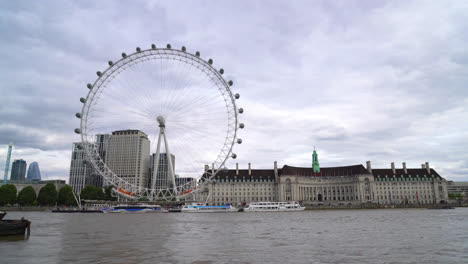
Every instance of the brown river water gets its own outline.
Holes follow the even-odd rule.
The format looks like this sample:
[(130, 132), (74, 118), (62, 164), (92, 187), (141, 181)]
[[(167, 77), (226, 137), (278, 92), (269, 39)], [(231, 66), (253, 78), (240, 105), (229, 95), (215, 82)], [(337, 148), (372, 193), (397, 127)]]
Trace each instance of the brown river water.
[(387, 263), (468, 263), (468, 208), (458, 208), (451, 210), (403, 209), (343, 210), (320, 210), (297, 212), (245, 213), (158, 213), (136, 214), (60, 214), (48, 212), (9, 212), (5, 219), (18, 219), (24, 217), (32, 222), (30, 237), (24, 240), (11, 240), (0, 239), (0, 263), (166, 263)]

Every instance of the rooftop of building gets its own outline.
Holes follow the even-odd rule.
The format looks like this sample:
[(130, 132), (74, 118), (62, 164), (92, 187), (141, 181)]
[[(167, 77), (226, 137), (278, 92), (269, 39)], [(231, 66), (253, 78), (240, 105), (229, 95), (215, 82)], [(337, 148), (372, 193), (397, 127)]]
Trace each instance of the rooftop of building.
[[(272, 181), (275, 179), (274, 169), (250, 169), (250, 173), (248, 169), (240, 169), (238, 170), (234, 169), (229, 170), (221, 170), (215, 175), (214, 180), (227, 180), (231, 181), (240, 180), (251, 181), (253, 180)], [(202, 176), (202, 180), (206, 178), (209, 175), (205, 174)], [(281, 174), (281, 169), (278, 169), (278, 174)], [(207, 172), (211, 173), (212, 169)]]
[(125, 129), (127, 130), (117, 130), (112, 132), (112, 135), (129, 135), (141, 133), (145, 135), (146, 137), (147, 135), (147, 134), (139, 130), (129, 129)]
[(359, 165), (342, 166), (336, 167), (320, 167), (320, 172), (316, 173), (314, 172), (312, 167), (297, 167), (286, 165), (283, 166), (282, 171), (282, 176), (314, 176), (318, 177), (322, 176), (324, 177), (339, 176), (352, 176), (356, 175), (369, 174), (367, 170), (363, 165), (359, 164)]
[(438, 177), (442, 178), (441, 177), (435, 170), (431, 168), (428, 173), (428, 170), (424, 168), (410, 168), (406, 169), (406, 173), (404, 169), (395, 169), (395, 172), (390, 168), (387, 169), (372, 169), (372, 174), (377, 178), (411, 178)]

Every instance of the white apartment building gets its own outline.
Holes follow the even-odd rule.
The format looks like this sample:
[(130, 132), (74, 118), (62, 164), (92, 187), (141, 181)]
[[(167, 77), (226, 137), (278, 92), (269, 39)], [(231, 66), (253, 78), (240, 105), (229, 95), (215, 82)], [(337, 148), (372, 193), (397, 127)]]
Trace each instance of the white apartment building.
[(146, 188), (149, 179), (150, 157), (150, 142), (146, 134), (138, 130), (121, 130), (112, 132), (112, 133), (106, 155), (106, 165), (117, 175), (124, 180), (141, 188)]

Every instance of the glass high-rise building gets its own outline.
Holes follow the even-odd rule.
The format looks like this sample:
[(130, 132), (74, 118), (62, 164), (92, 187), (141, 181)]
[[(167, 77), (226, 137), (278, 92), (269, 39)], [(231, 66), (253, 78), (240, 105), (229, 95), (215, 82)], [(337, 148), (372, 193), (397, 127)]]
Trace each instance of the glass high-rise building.
[(75, 193), (79, 194), (84, 187), (89, 184), (92, 172), (93, 172), (92, 167), (89, 163), (86, 158), (86, 154), (83, 146), (81, 142), (73, 143), (69, 179), (69, 183), (73, 189)]
[[(169, 176), (169, 165), (167, 155), (166, 153), (160, 153), (159, 156), (159, 160), (158, 169), (155, 182), (155, 188), (158, 189), (170, 188), (173, 184), (172, 180)], [(152, 187), (152, 183), (151, 182), (153, 178), (154, 166), (156, 162), (156, 154), (154, 153), (152, 158), (151, 161), (151, 172), (150, 177), (149, 186)], [(175, 156), (171, 153), (171, 157), (172, 165), (175, 172)]]
[(21, 159), (17, 160), (14, 160), (13, 164), (12, 162), (12, 167), (10, 180), (19, 181), (24, 181), (25, 179), (26, 169), (27, 165), (26, 161), (25, 161)]
[(27, 179), (28, 181), (41, 180), (41, 176), (38, 163), (37, 162), (33, 162), (29, 165), (27, 173)]

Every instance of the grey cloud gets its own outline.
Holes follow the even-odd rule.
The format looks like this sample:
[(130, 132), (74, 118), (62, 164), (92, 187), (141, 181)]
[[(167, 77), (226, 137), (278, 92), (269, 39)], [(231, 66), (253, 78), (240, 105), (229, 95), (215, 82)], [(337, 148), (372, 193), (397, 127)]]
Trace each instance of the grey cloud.
[[(370, 160), (377, 166), (387, 166), (392, 161), (407, 161), (409, 166), (417, 166), (426, 159), (449, 177), (468, 180), (468, 175), (461, 165), (468, 157), (464, 150), (468, 141), (467, 126), (461, 121), (468, 111), (466, 85), (468, 81), (468, 66), (466, 53), (468, 10), (466, 3), (372, 1), (348, 2), (301, 2), (291, 3), (271, 1), (251, 2), (221, 2), (209, 1), (162, 3), (139, 1), (129, 4), (123, 1), (103, 2), (88, 1), (70, 2), (55, 1), (39, 2), (11, 1), (0, 4), (0, 57), (1, 96), (3, 100), (0, 106), (0, 146), (14, 140), (19, 147), (40, 149), (49, 153), (55, 150), (69, 150), (72, 141), (80, 139), (71, 131), (80, 124), (73, 114), (80, 110), (79, 97), (86, 95), (86, 83), (95, 81), (95, 71), (105, 69), (107, 61), (118, 59), (121, 52), (132, 52), (136, 46), (147, 47), (153, 42), (160, 46), (170, 42), (175, 47), (186, 46), (191, 51), (200, 50), (203, 58), (213, 58), (215, 67), (225, 69), (227, 78), (235, 80), (233, 89), (241, 94), (238, 104), (246, 110), (242, 120), (247, 128), (239, 133), (245, 142), (235, 148), (241, 164), (254, 163), (256, 167), (271, 167), (273, 161), (308, 166), (313, 146), (317, 146), (321, 163), (325, 166), (355, 164)], [(67, 168), (64, 164), (50, 175), (68, 175)], [(45, 138), (55, 135), (53, 143)], [(237, 161), (230, 161), (229, 168)]]

